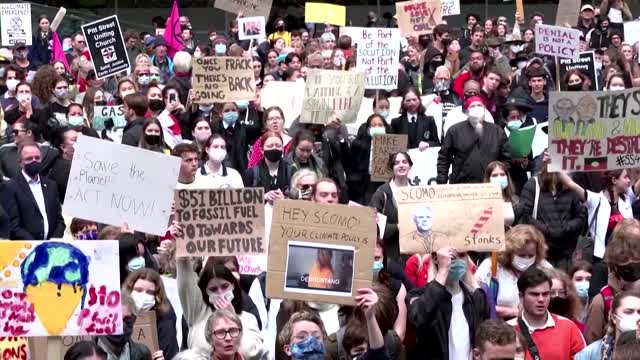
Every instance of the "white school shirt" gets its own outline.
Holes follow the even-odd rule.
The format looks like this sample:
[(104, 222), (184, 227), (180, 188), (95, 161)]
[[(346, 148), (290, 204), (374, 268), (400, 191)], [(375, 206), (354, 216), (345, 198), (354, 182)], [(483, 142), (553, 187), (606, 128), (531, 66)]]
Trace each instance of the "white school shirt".
[[(603, 192), (596, 193), (586, 189), (586, 200), (584, 203), (588, 210), (588, 224), (590, 224), (589, 232), (594, 236), (594, 256), (603, 259), (605, 251), (605, 242), (609, 218), (611, 211), (611, 205)], [(633, 187), (630, 187), (624, 195), (624, 200), (620, 197), (618, 201), (618, 210), (626, 220), (633, 218), (632, 204), (635, 202), (636, 197), (633, 191)], [(597, 219), (593, 221), (594, 216), (599, 203), (600, 207), (598, 210)]]
[(451, 299), (452, 305), (451, 321), (448, 333), (448, 344), (449, 360), (469, 360), (471, 351), (469, 332), (469, 325), (463, 311), (464, 294), (461, 289), (457, 294), (453, 295)]

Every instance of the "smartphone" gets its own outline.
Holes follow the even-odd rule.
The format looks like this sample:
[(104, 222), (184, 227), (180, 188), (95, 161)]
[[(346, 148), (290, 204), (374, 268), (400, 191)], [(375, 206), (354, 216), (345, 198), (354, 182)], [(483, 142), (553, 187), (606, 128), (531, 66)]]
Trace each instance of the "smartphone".
[(176, 98), (176, 94), (174, 93), (170, 93), (169, 96), (169, 102), (172, 103), (177, 101)]

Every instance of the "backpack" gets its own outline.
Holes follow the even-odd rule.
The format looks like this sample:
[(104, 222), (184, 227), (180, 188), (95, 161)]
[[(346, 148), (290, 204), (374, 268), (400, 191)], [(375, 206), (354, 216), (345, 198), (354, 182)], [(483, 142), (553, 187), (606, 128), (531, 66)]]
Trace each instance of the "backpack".
[(605, 308), (605, 317), (607, 320), (611, 309), (613, 300), (615, 296), (615, 292), (614, 291), (609, 285), (605, 285), (600, 291), (600, 295), (603, 297)]

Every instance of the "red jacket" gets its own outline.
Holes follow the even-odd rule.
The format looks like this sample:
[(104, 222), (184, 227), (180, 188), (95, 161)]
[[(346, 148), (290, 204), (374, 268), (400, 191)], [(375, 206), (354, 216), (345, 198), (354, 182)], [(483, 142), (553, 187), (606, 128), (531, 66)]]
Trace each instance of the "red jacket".
[[(472, 76), (470, 71), (466, 70), (461, 73), (458, 76), (455, 80), (453, 84), (453, 90), (460, 98), (464, 100), (464, 85), (468, 80), (472, 80)], [(483, 84), (483, 77), (477, 80), (479, 81), (481, 88)]]

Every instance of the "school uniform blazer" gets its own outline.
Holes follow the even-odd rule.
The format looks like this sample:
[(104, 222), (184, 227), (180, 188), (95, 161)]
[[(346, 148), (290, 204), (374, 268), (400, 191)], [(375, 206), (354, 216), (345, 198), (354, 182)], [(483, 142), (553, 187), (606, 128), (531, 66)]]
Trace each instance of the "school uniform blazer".
[(3, 204), (10, 218), (11, 234), (11, 239), (22, 240), (44, 240), (52, 238), (60, 238), (64, 235), (65, 226), (58, 195), (57, 184), (53, 181), (41, 175), (40, 176), (42, 190), (45, 204), (47, 219), (49, 225), (48, 234), (44, 234), (44, 220), (29, 186), (22, 172), (21, 172), (4, 185), (1, 192)]
[(429, 147), (440, 146), (437, 126), (432, 116), (428, 116), (423, 113), (418, 113), (416, 120), (416, 129), (415, 133), (409, 133), (408, 113), (404, 113), (399, 117), (391, 120), (391, 129), (393, 134), (408, 134), (408, 149), (417, 148), (420, 142), (423, 141), (429, 143)]

